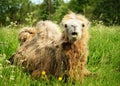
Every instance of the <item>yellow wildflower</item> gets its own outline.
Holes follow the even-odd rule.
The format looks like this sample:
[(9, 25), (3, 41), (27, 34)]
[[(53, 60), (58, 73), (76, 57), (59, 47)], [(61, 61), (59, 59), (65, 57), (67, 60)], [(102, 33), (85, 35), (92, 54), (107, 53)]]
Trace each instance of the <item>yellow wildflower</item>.
[(46, 72), (44, 71), (42, 71), (42, 75), (46, 75)]
[(59, 77), (58, 80), (61, 81), (62, 79), (62, 77)]

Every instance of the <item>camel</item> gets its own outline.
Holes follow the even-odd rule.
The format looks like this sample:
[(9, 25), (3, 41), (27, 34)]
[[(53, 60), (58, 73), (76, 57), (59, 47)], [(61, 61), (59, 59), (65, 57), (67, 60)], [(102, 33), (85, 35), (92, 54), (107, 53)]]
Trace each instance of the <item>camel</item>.
[(63, 77), (63, 79), (66, 79), (66, 77), (70, 77), (73, 80), (81, 80), (83, 83), (84, 77), (85, 75), (89, 75), (91, 72), (87, 70), (86, 65), (88, 53), (88, 42), (89, 36), (88, 29), (90, 25), (90, 22), (83, 16), (79, 14), (71, 13), (69, 13), (63, 17), (61, 24), (64, 27), (63, 32), (60, 31), (58, 26), (52, 22), (48, 24), (49, 23), (41, 23), (45, 21), (43, 21), (39, 22), (36, 26), (37, 27), (36, 31), (36, 35), (29, 41), (24, 43), (16, 52), (10, 59), (11, 63), (15, 64), (16, 65), (21, 65), (23, 66), (25, 70), (29, 70), (31, 76), (36, 77), (36, 78), (41, 76), (42, 75), (42, 71), (43, 71), (47, 72), (45, 73), (48, 77), (52, 75), (58, 78), (59, 77)]

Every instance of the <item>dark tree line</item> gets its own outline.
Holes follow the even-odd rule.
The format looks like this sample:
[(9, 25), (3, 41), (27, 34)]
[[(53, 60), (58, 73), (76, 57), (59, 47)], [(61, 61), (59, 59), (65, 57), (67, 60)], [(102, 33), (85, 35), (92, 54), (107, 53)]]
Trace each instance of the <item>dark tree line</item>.
[(110, 25), (115, 24), (120, 25), (120, 0), (103, 0), (102, 2), (98, 3), (97, 4), (96, 8), (93, 13), (95, 16), (94, 18), (97, 20), (101, 20), (105, 23), (103, 24)]
[[(29, 21), (25, 21), (27, 20), (25, 19), (30, 17), (26, 14), (30, 13), (32, 17), (32, 19), (35, 19), (37, 21), (42, 20), (49, 20), (56, 21), (58, 23), (60, 22), (62, 18), (68, 11), (72, 11), (78, 13), (80, 13), (86, 16), (92, 21), (94, 20), (100, 22), (98, 21), (102, 21), (105, 25), (120, 25), (120, 0), (71, 0), (68, 2), (64, 2), (64, 0), (43, 0), (43, 2), (39, 4), (34, 4), (29, 0), (1, 0), (0, 3), (0, 26), (7, 25), (11, 24), (9, 23), (17, 21), (17, 24), (27, 24), (27, 22), (31, 22)], [(36, 21), (31, 21), (33, 23)]]
[(18, 25), (19, 24), (26, 22), (24, 21), (27, 16), (27, 13), (29, 13), (35, 10), (35, 7), (33, 3), (32, 3), (28, 0), (0, 0), (0, 25), (7, 25), (11, 23), (9, 22), (13, 22), (17, 21)]

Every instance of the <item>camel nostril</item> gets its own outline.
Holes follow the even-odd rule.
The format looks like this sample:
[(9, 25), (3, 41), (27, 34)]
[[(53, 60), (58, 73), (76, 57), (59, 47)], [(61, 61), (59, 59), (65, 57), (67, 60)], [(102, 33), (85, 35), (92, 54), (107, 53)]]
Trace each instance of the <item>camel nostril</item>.
[(72, 32), (72, 35), (77, 35), (77, 32)]

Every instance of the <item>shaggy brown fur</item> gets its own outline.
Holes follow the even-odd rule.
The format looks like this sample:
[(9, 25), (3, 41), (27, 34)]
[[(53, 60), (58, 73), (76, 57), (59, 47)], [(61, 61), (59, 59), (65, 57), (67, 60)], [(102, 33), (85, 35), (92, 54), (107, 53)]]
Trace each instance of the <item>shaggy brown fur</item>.
[[(60, 32), (60, 28), (58, 27), (59, 26), (50, 21), (46, 20), (47, 21), (39, 21), (36, 25), (35, 27), (25, 27), (20, 30), (18, 35), (18, 39), (20, 43), (20, 46), (24, 44), (22, 43), (25, 43), (27, 40), (27, 42), (31, 40), (32, 38), (33, 40), (33, 36), (34, 38), (36, 34), (37, 36), (37, 32), (39, 35), (40, 32), (44, 32), (46, 38), (44, 38), (48, 41), (49, 40), (51, 42), (57, 42), (61, 39), (62, 33)], [(40, 37), (39, 38), (39, 39), (43, 37), (42, 36)]]
[(61, 59), (65, 57), (62, 57), (60, 56), (62, 52), (61, 53), (61, 48), (58, 48), (60, 43), (62, 42), (60, 42), (62, 35), (62, 34), (58, 26), (50, 21), (40, 21), (36, 27), (37, 27), (36, 30), (37, 31), (35, 36), (29, 41), (24, 42), (19, 48), (15, 54), (10, 58), (11, 63), (18, 65), (21, 65), (25, 68), (23, 69), (29, 70), (34, 77), (38, 77), (40, 76), (42, 71), (46, 71), (46, 74), (49, 75), (51, 74), (59, 77), (60, 75), (64, 74), (63, 71), (64, 70), (65, 72), (66, 68), (65, 63), (66, 65), (67, 63), (66, 59), (65, 61)]
[(26, 27), (22, 28), (19, 32), (18, 37), (19, 43), (20, 41), (20, 46), (23, 45), (24, 42), (29, 41), (34, 37), (36, 32), (35, 28), (31, 27)]
[[(64, 39), (66, 42), (64, 47), (63, 45), (65, 53), (68, 57), (69, 59), (69, 63), (70, 67), (69, 72), (70, 77), (74, 78), (72, 79), (78, 79), (76, 80), (81, 79), (83, 81), (84, 74), (85, 75), (89, 75), (90, 73), (86, 68), (85, 66), (87, 61), (88, 51), (88, 46), (87, 42), (88, 44), (89, 35), (88, 30), (90, 22), (83, 16), (78, 14), (72, 13), (68, 13), (70, 14), (65, 15), (62, 21), (62, 24), (65, 29), (64, 30)], [(82, 33), (79, 33), (80, 30), (78, 29), (82, 29), (81, 30)], [(78, 27), (79, 27), (81, 28), (77, 28)], [(73, 32), (72, 30), (73, 28)]]
[[(85, 67), (85, 66), (87, 59), (88, 53), (88, 49), (87, 44), (89, 36), (88, 35), (88, 31), (89, 21), (84, 17), (83, 16), (72, 13), (65, 15), (62, 21), (62, 24), (65, 29), (63, 33), (62, 41), (51, 41), (50, 39), (46, 39), (46, 35), (48, 36), (47, 34), (51, 33), (50, 28), (49, 31), (46, 31), (46, 28), (44, 28), (38, 32), (32, 40), (23, 44), (14, 55), (10, 59), (12, 63), (19, 65), (19, 64), (23, 66), (26, 69), (30, 71), (32, 76), (35, 77), (40, 77), (42, 73), (42, 71), (45, 71), (48, 76), (51, 75), (53, 75), (57, 77), (69, 77), (74, 80), (80, 80), (80, 78), (83, 82), (84, 75), (86, 75), (90, 73)], [(75, 23), (71, 23), (71, 20), (68, 19), (72, 19), (72, 22), (75, 21)], [(74, 29), (74, 32), (71, 33), (72, 29)], [(53, 35), (57, 35), (59, 34), (55, 34)], [(51, 38), (51, 34), (49, 37)], [(76, 28), (79, 27), (81, 28)], [(49, 28), (48, 26), (47, 28)], [(79, 20), (81, 21), (78, 21)], [(74, 25), (71, 25), (72, 24)]]

